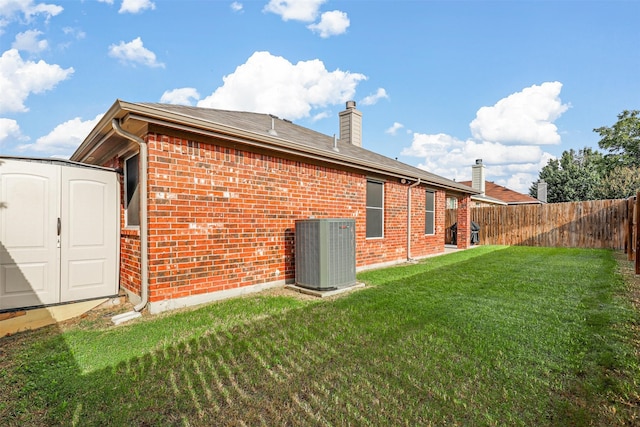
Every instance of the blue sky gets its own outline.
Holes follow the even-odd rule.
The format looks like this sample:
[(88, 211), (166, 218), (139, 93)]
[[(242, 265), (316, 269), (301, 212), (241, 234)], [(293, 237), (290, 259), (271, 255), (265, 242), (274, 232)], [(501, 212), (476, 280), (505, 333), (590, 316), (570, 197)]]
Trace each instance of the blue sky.
[(102, 0), (70, 1), (0, 0), (0, 155), (68, 157), (117, 98), (132, 102), (161, 102), (270, 113), (327, 134), (338, 133), (338, 115), (347, 100), (355, 100), (363, 116), (363, 144), (366, 148), (455, 180), (471, 180), (471, 166), (477, 157), (483, 159), (488, 180), (525, 193), (547, 161), (570, 148), (597, 147), (598, 137), (593, 128), (613, 124), (624, 109), (640, 109), (640, 1), (468, 1), (271, 0), (253, 1)]

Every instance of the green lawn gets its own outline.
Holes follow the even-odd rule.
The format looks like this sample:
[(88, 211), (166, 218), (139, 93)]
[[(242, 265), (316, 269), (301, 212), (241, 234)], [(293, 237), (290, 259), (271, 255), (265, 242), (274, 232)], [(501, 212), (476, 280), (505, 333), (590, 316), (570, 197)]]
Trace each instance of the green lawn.
[(303, 300), (287, 296), (255, 296), (216, 303), (193, 310), (151, 317), (116, 327), (104, 319), (87, 320), (62, 331), (53, 327), (0, 339), (0, 424), (17, 425), (315, 425), (416, 425), (603, 426), (640, 424), (640, 372), (637, 334), (640, 317), (631, 304), (633, 286), (623, 280), (612, 251), (493, 246), (483, 247), (425, 260), (418, 264), (362, 273), (358, 276), (369, 287), (330, 301)]

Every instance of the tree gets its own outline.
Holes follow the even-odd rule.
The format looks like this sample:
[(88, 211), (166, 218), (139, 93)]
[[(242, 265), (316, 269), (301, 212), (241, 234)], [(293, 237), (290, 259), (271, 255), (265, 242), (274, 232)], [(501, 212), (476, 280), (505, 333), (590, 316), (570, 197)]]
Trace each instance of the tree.
[[(553, 203), (573, 201), (593, 200), (599, 198), (599, 190), (601, 186), (603, 157), (601, 153), (586, 147), (576, 152), (572, 149), (563, 152), (560, 159), (551, 159), (539, 174), (539, 179), (546, 181), (548, 185), (547, 190), (547, 203)], [(537, 197), (537, 183), (533, 183), (529, 191), (532, 197)]]
[(602, 179), (602, 184), (599, 199), (616, 199), (627, 198), (636, 194), (640, 189), (640, 167), (635, 167), (619, 165), (619, 166), (607, 173)]
[[(601, 149), (606, 150), (606, 155), (587, 147), (578, 151), (571, 150), (563, 152), (560, 159), (551, 159), (539, 174), (539, 179), (543, 179), (548, 183), (547, 198), (548, 203), (557, 202), (620, 198), (627, 198), (640, 190), (640, 110), (625, 110), (617, 116), (617, 122), (611, 127), (603, 126), (593, 130), (602, 137), (598, 144)], [(533, 183), (529, 191), (533, 197), (537, 197), (537, 183)]]
[(610, 127), (603, 126), (593, 130), (602, 137), (598, 144), (600, 148), (609, 152), (605, 157), (608, 171), (610, 171), (621, 165), (629, 167), (640, 167), (640, 110), (624, 110), (618, 117), (617, 123)]

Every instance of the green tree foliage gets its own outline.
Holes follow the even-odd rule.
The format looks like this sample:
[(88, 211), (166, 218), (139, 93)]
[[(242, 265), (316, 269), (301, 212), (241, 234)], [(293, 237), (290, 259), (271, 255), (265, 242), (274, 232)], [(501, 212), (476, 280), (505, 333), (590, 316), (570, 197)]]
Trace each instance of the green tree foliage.
[(609, 151), (605, 156), (608, 171), (611, 171), (619, 166), (634, 167), (640, 167), (640, 110), (624, 110), (618, 117), (617, 123), (610, 127), (603, 126), (593, 130), (602, 137), (598, 144), (601, 149)]
[(636, 194), (640, 189), (640, 167), (628, 166), (619, 165), (607, 173), (602, 180), (602, 186), (600, 190), (600, 199), (614, 199), (627, 198)]
[[(548, 182), (547, 199), (548, 203), (602, 199), (627, 198), (640, 190), (640, 110), (625, 110), (617, 116), (617, 122), (611, 127), (603, 126), (593, 130), (602, 137), (598, 144), (606, 154), (587, 148), (578, 151), (572, 150), (563, 152), (560, 159), (553, 159), (539, 172), (539, 178)], [(537, 183), (533, 183), (529, 192), (533, 197), (537, 197)]]
[[(547, 196), (547, 203), (553, 203), (574, 201), (593, 200), (600, 198), (599, 189), (601, 188), (603, 155), (587, 147), (578, 151), (572, 150), (564, 151), (560, 159), (551, 159), (539, 174), (539, 179), (546, 181), (548, 185)], [(530, 196), (537, 197), (537, 183), (534, 183), (530, 189)]]

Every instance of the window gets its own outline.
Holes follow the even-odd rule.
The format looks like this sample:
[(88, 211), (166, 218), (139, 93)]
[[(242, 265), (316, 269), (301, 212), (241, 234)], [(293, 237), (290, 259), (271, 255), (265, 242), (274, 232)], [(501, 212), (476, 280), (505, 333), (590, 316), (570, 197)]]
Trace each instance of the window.
[(378, 238), (383, 237), (383, 220), (384, 216), (383, 203), (383, 191), (384, 185), (382, 182), (372, 181), (367, 181), (366, 196), (366, 238)]
[(139, 161), (139, 155), (137, 154), (125, 160), (125, 210), (126, 226), (139, 226), (140, 224), (139, 212), (140, 206), (139, 179), (139, 171), (138, 167)]
[(431, 235), (435, 234), (435, 192), (428, 190), (426, 192), (425, 215), (425, 234)]

